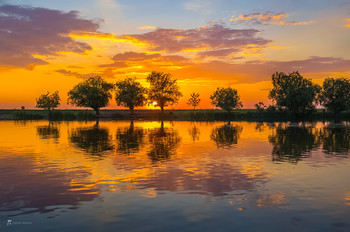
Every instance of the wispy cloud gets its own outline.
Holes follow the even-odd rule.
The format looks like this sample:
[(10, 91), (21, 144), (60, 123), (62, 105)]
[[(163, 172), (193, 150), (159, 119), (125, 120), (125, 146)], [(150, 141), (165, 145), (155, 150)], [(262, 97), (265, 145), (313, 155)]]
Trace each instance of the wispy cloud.
[(191, 11), (195, 11), (206, 14), (210, 13), (212, 8), (212, 1), (204, 0), (190, 0), (184, 4), (184, 8), (187, 10)]
[(243, 15), (238, 16), (240, 17), (232, 17), (231, 21), (237, 23), (248, 23), (262, 25), (272, 24), (275, 25), (304, 25), (312, 23), (312, 21), (307, 22), (295, 21), (284, 21), (284, 19), (288, 17), (288, 13), (278, 13), (270, 12), (271, 11), (264, 13), (254, 13)]
[(234, 64), (220, 61), (212, 61), (212, 62), (196, 64), (196, 65), (192, 67), (205, 73), (216, 73), (213, 78), (225, 80), (234, 80), (238, 83), (253, 83), (253, 82), (270, 80), (271, 74), (277, 71), (290, 72), (295, 71), (299, 71), (302, 73), (326, 73), (328, 74), (334, 72), (346, 72), (350, 71), (350, 60), (333, 57), (322, 57), (314, 56), (307, 59), (288, 61), (266, 61), (256, 60), (238, 64)]
[(62, 69), (58, 70), (55, 70), (55, 72), (60, 73), (66, 76), (71, 76), (79, 78), (88, 78), (96, 76), (99, 76), (99, 74), (95, 73), (83, 74), (76, 72), (68, 70)]
[(191, 64), (189, 60), (183, 56), (173, 55), (162, 55), (158, 53), (151, 54), (134, 52), (127, 52), (125, 53), (116, 54), (112, 59), (113, 63), (110, 64), (100, 65), (100, 68), (108, 68), (104, 71), (112, 71), (116, 68), (118, 68), (118, 74), (132, 72), (138, 72), (142, 73), (149, 72), (156, 69), (157, 70), (165, 71), (181, 69)]
[(87, 50), (93, 49), (88, 44), (76, 41), (67, 35), (71, 33), (97, 32), (99, 28), (99, 21), (86, 20), (79, 17), (79, 13), (75, 11), (65, 12), (41, 8), (28, 7), (11, 5), (0, 5), (0, 65), (14, 67), (31, 67), (42, 64), (48, 63), (39, 57), (49, 55), (55, 55), (59, 52), (66, 52), (83, 53)]
[(223, 24), (212, 24), (214, 25), (205, 26), (193, 29), (184, 30), (168, 29), (159, 28), (151, 32), (140, 34), (132, 34), (120, 36), (119, 39), (132, 39), (149, 44), (151, 51), (167, 51), (169, 54), (174, 53), (184, 53), (193, 52), (197, 55), (204, 55), (217, 54), (221, 56), (228, 55), (233, 52), (238, 52), (248, 47), (257, 46), (266, 46), (273, 41), (259, 37), (258, 35), (261, 31), (253, 29), (233, 29)]
[(150, 26), (141, 26), (143, 27), (139, 27), (136, 29), (142, 30), (155, 29), (158, 27)]

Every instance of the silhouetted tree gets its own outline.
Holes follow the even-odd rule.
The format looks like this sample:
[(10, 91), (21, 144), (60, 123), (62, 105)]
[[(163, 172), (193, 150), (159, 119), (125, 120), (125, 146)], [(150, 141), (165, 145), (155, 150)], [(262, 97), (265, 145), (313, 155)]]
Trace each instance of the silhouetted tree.
[(101, 128), (99, 127), (98, 123), (91, 128), (80, 128), (72, 130), (69, 136), (69, 138), (70, 142), (74, 144), (79, 148), (86, 152), (86, 153), (94, 158), (98, 157), (99, 159), (102, 155), (102, 152), (110, 150), (114, 149), (113, 148), (111, 135), (110, 137), (109, 132), (107, 129)]
[(231, 113), (232, 109), (239, 108), (243, 106), (239, 96), (237, 90), (230, 87), (227, 88), (217, 88), (217, 90), (210, 96), (211, 102), (211, 104), (224, 110)]
[(163, 120), (161, 123), (161, 127), (157, 129), (151, 130), (149, 133), (149, 140), (150, 148), (148, 154), (148, 155), (153, 162), (169, 159), (172, 156), (176, 154), (176, 149), (181, 141), (180, 137), (176, 131), (175, 131), (171, 128), (165, 128), (164, 125)]
[(263, 102), (259, 102), (254, 105), (255, 109), (259, 111), (264, 111), (262, 110), (266, 109), (266, 107), (264, 103)]
[(296, 163), (302, 159), (309, 156), (309, 152), (313, 149), (319, 146), (321, 142), (320, 138), (317, 134), (316, 128), (303, 126), (298, 126), (288, 127), (278, 126), (273, 134), (268, 137), (269, 141), (273, 146), (272, 156), (273, 161), (285, 161), (293, 163)]
[(60, 99), (58, 91), (53, 92), (55, 93), (50, 94), (50, 92), (48, 92), (45, 94), (40, 95), (39, 98), (36, 99), (36, 108), (42, 108), (46, 110), (50, 113), (51, 110), (58, 107), (60, 104), (61, 99)]
[(172, 105), (178, 102), (179, 98), (182, 97), (182, 93), (180, 92), (178, 84), (176, 79), (173, 79), (173, 76), (171, 74), (153, 71), (152, 73), (147, 76), (147, 81), (149, 82), (150, 86), (148, 92), (148, 99), (151, 103), (156, 102), (156, 106), (159, 106), (163, 112), (165, 106), (167, 106)]
[(124, 79), (126, 80), (118, 81), (116, 84), (116, 101), (118, 106), (121, 106), (128, 107), (132, 112), (136, 106), (143, 106), (146, 100), (145, 93), (146, 93), (146, 89), (142, 87), (140, 83), (136, 82), (135, 79), (129, 78)]
[(134, 123), (132, 120), (130, 123), (130, 127), (122, 129), (118, 129), (116, 133), (117, 147), (117, 152), (123, 154), (127, 154), (127, 155), (138, 152), (140, 147), (143, 143), (145, 133), (144, 129), (140, 128), (136, 128), (134, 127)]
[(228, 124), (223, 126), (217, 127), (212, 130), (211, 137), (210, 135), (211, 140), (215, 142), (218, 148), (227, 148), (225, 149), (231, 148), (238, 143), (238, 140), (242, 131), (242, 127), (240, 126), (236, 126), (228, 125)]
[(323, 86), (322, 91), (319, 97), (320, 102), (322, 106), (323, 106), (334, 113), (336, 115), (337, 115), (342, 111), (346, 110), (350, 108), (350, 80), (345, 78), (340, 78), (336, 79), (332, 78), (326, 78), (323, 83)]
[(302, 77), (298, 72), (293, 72), (288, 75), (282, 72), (277, 72), (272, 75), (272, 80), (273, 88), (269, 94), (269, 98), (275, 102), (277, 107), (281, 109), (285, 108), (290, 111), (295, 113), (299, 113), (307, 110), (311, 110), (315, 108), (314, 104), (321, 89), (319, 85), (312, 83), (311, 79), (307, 79)]
[(195, 110), (197, 106), (199, 106), (201, 99), (198, 97), (200, 97), (199, 93), (196, 93), (194, 92), (190, 94), (191, 98), (190, 96), (190, 99), (189, 99), (187, 104), (193, 106), (193, 107)]
[(95, 111), (98, 116), (100, 108), (108, 106), (109, 99), (112, 97), (111, 92), (115, 85), (108, 83), (100, 77), (96, 76), (97, 77), (92, 77), (76, 85), (73, 89), (68, 92), (68, 103), (76, 106), (83, 107), (87, 107), (91, 108)]

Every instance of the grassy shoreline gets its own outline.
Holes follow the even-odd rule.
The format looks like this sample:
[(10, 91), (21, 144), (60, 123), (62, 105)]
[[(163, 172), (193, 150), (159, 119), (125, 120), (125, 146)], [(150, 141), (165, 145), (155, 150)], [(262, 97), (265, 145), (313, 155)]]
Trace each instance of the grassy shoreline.
[[(103, 120), (163, 120), (186, 121), (255, 121), (259, 122), (288, 121), (329, 121), (334, 120), (334, 114), (320, 110), (314, 112), (297, 116), (289, 112), (273, 111), (263, 110), (265, 111), (260, 111), (253, 109), (240, 109), (232, 111), (231, 114), (221, 110), (206, 109), (194, 110), (165, 110), (163, 113), (159, 110), (136, 110), (132, 113), (128, 110), (101, 110), (98, 118), (93, 110), (55, 110), (50, 113), (50, 117), (48, 116), (48, 112), (44, 110), (15, 110), (0, 110), (0, 120), (40, 120), (67, 121), (78, 120), (83, 121), (96, 120), (96, 118)], [(337, 119), (345, 121), (350, 121), (350, 112), (342, 112)]]

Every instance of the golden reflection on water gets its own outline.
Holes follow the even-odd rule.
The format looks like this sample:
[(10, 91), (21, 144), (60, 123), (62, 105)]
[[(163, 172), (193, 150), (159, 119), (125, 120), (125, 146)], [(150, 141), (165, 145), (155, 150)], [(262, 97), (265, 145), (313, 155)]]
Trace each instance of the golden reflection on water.
[(346, 194), (348, 195), (345, 197), (346, 204), (349, 205), (350, 205), (350, 192)]
[[(4, 188), (1, 192), (1, 209), (8, 210), (27, 208), (35, 208), (40, 212), (45, 211), (47, 206), (58, 205), (66, 205), (77, 206), (80, 201), (91, 201), (105, 191), (114, 192), (129, 190), (138, 191), (140, 197), (155, 198), (161, 193), (171, 192), (209, 196), (216, 197), (229, 197), (227, 203), (233, 205), (239, 210), (243, 210), (247, 202), (258, 207), (288, 207), (288, 194), (293, 194), (301, 199), (307, 199), (311, 196), (301, 190), (307, 187), (334, 187), (339, 191), (350, 191), (350, 185), (346, 185), (340, 190), (338, 185), (329, 178), (338, 174), (344, 174), (344, 182), (348, 172), (347, 165), (322, 168), (327, 162), (343, 163), (350, 148), (350, 128), (320, 123), (308, 123), (304, 125), (297, 125), (282, 123), (261, 123), (235, 122), (228, 125), (222, 122), (144, 122), (140, 121), (82, 122), (50, 122), (45, 121), (25, 122), (1, 121), (0, 126), (0, 169)], [(327, 191), (328, 199), (336, 199), (343, 201), (335, 191)], [(318, 177), (314, 179), (304, 178), (314, 176), (316, 165)], [(349, 205), (349, 194), (344, 200)], [(11, 182), (6, 176), (11, 176)]]

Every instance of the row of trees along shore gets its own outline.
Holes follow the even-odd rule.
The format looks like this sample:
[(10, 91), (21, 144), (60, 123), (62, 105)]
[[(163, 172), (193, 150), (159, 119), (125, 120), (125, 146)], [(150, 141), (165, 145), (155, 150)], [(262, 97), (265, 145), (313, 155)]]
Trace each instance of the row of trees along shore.
[[(128, 107), (132, 111), (137, 107), (141, 107), (147, 104), (152, 104), (159, 107), (163, 111), (165, 107), (178, 103), (178, 100), (183, 96), (177, 83), (171, 74), (154, 71), (146, 77), (150, 88), (143, 87), (135, 78), (128, 78), (119, 81), (114, 84), (106, 82), (104, 79), (98, 76), (90, 78), (76, 85), (68, 93), (68, 104), (80, 107), (86, 107), (91, 108), (99, 115), (100, 108), (108, 106), (109, 101), (112, 97), (112, 90), (116, 95), (115, 99), (118, 106)], [(346, 78), (334, 78), (330, 77), (325, 79), (322, 86), (314, 83), (309, 79), (303, 77), (296, 71), (289, 74), (281, 72), (277, 72), (272, 75), (272, 83), (273, 87), (268, 97), (272, 100), (273, 104), (267, 107), (262, 101), (254, 105), (257, 110), (266, 110), (264, 109), (287, 111), (298, 114), (313, 111), (319, 105), (332, 112), (337, 115), (342, 111), (350, 109), (350, 80)], [(211, 104), (228, 112), (243, 107), (240, 97), (237, 90), (230, 87), (225, 88), (217, 88), (210, 97)], [(51, 94), (48, 92), (36, 99), (36, 107), (45, 109), (49, 111), (59, 106), (61, 100), (57, 91)], [(187, 104), (192, 106), (194, 109), (199, 106), (201, 100), (199, 93), (191, 93)]]

